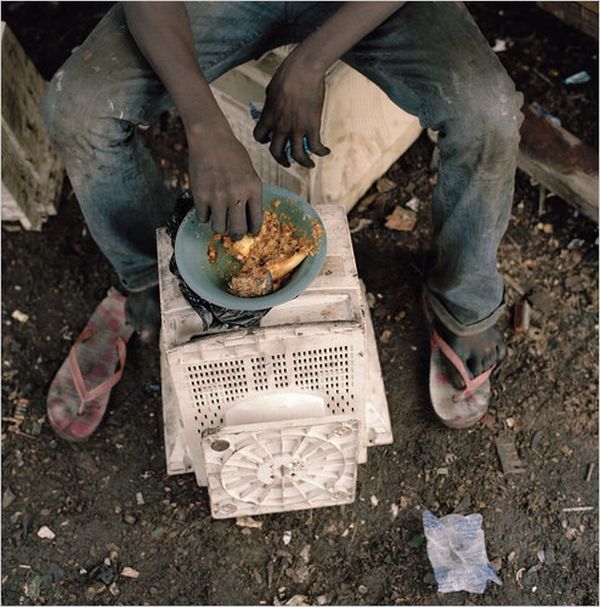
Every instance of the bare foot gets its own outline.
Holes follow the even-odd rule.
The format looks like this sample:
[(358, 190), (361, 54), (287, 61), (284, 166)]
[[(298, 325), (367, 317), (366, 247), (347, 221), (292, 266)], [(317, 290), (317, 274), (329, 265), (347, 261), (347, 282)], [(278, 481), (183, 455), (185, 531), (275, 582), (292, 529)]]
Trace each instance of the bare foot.
[[(506, 348), (499, 330), (494, 326), (475, 335), (467, 336), (458, 336), (451, 332), (440, 321), (435, 321), (435, 329), (462, 361), (469, 373), (471, 378), (478, 376), (503, 359), (506, 354)], [(464, 382), (457, 370), (446, 358), (442, 357), (448, 375), (456, 388), (461, 390), (465, 387)]]

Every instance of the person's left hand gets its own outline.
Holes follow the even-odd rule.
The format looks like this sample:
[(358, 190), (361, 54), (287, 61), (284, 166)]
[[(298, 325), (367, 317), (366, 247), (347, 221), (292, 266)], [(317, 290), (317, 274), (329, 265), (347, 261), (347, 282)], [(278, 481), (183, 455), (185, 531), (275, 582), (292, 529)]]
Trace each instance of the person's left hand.
[(292, 158), (304, 167), (311, 168), (315, 166), (305, 150), (303, 141), (305, 136), (311, 152), (319, 156), (329, 155), (330, 151), (321, 141), (320, 134), (321, 115), (323, 107), (325, 90), (324, 75), (321, 71), (311, 69), (294, 61), (292, 55), (281, 64), (266, 90), (266, 102), (261, 117), (254, 130), (254, 138), (261, 143), (270, 143), (270, 152), (277, 162), (286, 167), (291, 166), (284, 150), (289, 139)]

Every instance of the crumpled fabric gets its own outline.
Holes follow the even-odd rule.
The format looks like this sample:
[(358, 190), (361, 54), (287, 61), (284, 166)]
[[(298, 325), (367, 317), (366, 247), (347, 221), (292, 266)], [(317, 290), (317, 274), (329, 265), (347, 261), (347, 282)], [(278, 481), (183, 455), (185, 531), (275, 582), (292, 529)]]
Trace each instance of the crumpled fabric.
[(478, 513), (465, 516), (457, 514), (452, 514), (439, 518), (429, 511), (424, 511), (422, 517), (424, 530), (427, 541), (427, 553), (433, 569), (439, 592), (444, 593), (460, 591), (482, 594), (489, 579), (498, 585), (503, 584), (488, 559), (486, 551), (484, 533), (482, 527), (482, 515)]
[[(224, 330), (239, 328), (249, 328), (259, 326), (261, 318), (265, 316), (270, 309), (255, 311), (248, 311), (232, 310), (215, 305), (203, 299), (190, 288), (181, 276), (178, 270), (174, 252), (169, 263), (170, 272), (177, 277), (182, 294), (186, 300), (196, 312), (202, 321), (203, 331), (213, 328), (220, 328)], [(176, 202), (175, 209), (167, 224), (166, 228), (174, 250), (177, 232), (182, 221), (194, 205), (190, 191), (183, 193)]]

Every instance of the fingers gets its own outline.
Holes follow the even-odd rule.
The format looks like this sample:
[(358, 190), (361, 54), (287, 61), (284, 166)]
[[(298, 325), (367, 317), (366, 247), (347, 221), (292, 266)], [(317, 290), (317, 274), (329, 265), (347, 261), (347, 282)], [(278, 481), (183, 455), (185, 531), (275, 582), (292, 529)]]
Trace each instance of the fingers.
[(273, 157), (278, 163), (287, 168), (290, 166), (287, 156), (285, 152), (285, 145), (288, 139), (288, 134), (286, 133), (276, 131), (273, 136), (271, 141), (270, 148), (270, 152)]
[(238, 199), (229, 206), (228, 217), (228, 231), (230, 238), (234, 241), (240, 240), (247, 232), (246, 217), (246, 201), (242, 201)]
[(292, 158), (297, 162), (303, 166), (307, 168), (314, 168), (314, 163), (309, 157), (306, 152), (304, 148), (304, 139), (303, 135), (295, 135), (292, 144)]
[(194, 197), (196, 213), (199, 222), (206, 223), (210, 217), (210, 200), (204, 196)]
[(262, 225), (263, 215), (262, 192), (260, 191), (255, 195), (249, 199), (246, 207), (248, 226), (249, 233), (255, 236), (258, 234)]
[(211, 207), (211, 214), (212, 218), (211, 225), (213, 233), (225, 233), (227, 228), (227, 203), (222, 195), (215, 195), (215, 199)]
[(307, 134), (308, 146), (311, 151), (315, 154), (319, 156), (325, 156), (330, 154), (331, 150), (322, 143), (320, 137), (318, 130)]
[(253, 133), (254, 139), (260, 143), (264, 144), (269, 142), (271, 138), (270, 134), (271, 134), (272, 127), (269, 121), (265, 117), (265, 113), (264, 111), (261, 117), (255, 127)]

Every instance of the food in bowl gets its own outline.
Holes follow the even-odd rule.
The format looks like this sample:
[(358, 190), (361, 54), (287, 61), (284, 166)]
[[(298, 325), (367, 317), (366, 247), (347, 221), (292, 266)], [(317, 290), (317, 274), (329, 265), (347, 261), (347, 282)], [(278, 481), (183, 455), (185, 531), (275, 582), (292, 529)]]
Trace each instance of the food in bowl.
[[(246, 235), (239, 241), (232, 241), (228, 235), (220, 234), (214, 235), (209, 244), (207, 253), (210, 263), (214, 263), (218, 256), (216, 243), (220, 241), (227, 250), (242, 266), (229, 278), (228, 289), (230, 293), (239, 297), (257, 297), (267, 295), (280, 289), (307, 256), (314, 256), (318, 248), (318, 244), (323, 234), (323, 228), (317, 221), (313, 221), (311, 234), (301, 231), (283, 215), (272, 211), (265, 211), (262, 227), (257, 236)], [(272, 205), (275, 209), (280, 205), (275, 200)]]

